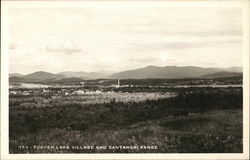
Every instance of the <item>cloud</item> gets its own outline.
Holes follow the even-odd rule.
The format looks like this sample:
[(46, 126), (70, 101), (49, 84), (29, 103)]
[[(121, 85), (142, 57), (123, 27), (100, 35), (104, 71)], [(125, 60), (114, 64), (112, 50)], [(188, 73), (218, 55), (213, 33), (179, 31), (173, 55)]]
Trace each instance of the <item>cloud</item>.
[(132, 58), (131, 58), (128, 60), (132, 62), (143, 63), (156, 62), (158, 60), (154, 57), (134, 57)]
[(66, 42), (60, 43), (47, 45), (46, 50), (50, 52), (62, 53), (69, 54), (69, 55), (75, 53), (81, 52), (82, 50), (82, 49), (78, 47), (73, 43), (69, 41), (64, 41)]
[(176, 42), (168, 43), (160, 45), (160, 47), (170, 49), (178, 49), (195, 48), (212, 47), (219, 46), (217, 45), (223, 44), (238, 43), (242, 42), (238, 40), (232, 40), (230, 41), (225, 41), (223, 42), (219, 41), (215, 42), (217, 41), (211, 42)]
[[(186, 29), (186, 31), (182, 31), (175, 29), (157, 28), (152, 29), (148, 28), (149, 29), (141, 30), (136, 30), (132, 32), (136, 34), (151, 35), (157, 35), (178, 36), (178, 35), (185, 36), (193, 36), (202, 37), (207, 36), (205, 37), (222, 36), (242, 36), (243, 32), (242, 32), (241, 28), (239, 28), (232, 30), (205, 30), (195, 31)], [(127, 31), (127, 33), (131, 32), (132, 31)], [(138, 28), (140, 28), (139, 26)]]
[(186, 37), (182, 36), (183, 37), (173, 37), (175, 38), (168, 37), (168, 39), (162, 40), (164, 39), (159, 39), (159, 41), (156, 37), (153, 42), (147, 41), (146, 37), (145, 39), (144, 37), (144, 42), (135, 42), (129, 43), (127, 48), (132, 52), (142, 52), (160, 51), (175, 50), (179, 50), (197, 48), (204, 48), (213, 47), (222, 48), (226, 45), (234, 45), (241, 44), (242, 42), (242, 37), (238, 36), (217, 37), (201, 38)]
[[(130, 4), (124, 6), (116, 3), (110, 7), (105, 7), (100, 4), (91, 7), (87, 6), (76, 8), (44, 8), (40, 9), (34, 8), (13, 8), (10, 12), (10, 18), (13, 22), (10, 26), (10, 38), (12, 42), (17, 42), (18, 46), (10, 45), (11, 66), (14, 72), (20, 71), (27, 72), (29, 70), (42, 69), (44, 68), (55, 72), (59, 72), (65, 70), (76, 70), (95, 71), (103, 69), (116, 71), (139, 68), (148, 65), (199, 65), (216, 66), (215, 63), (222, 66), (237, 65), (242, 63), (242, 41), (243, 27), (242, 8), (236, 6), (232, 7), (169, 7), (160, 3), (156, 5), (147, 4), (140, 6)], [(70, 42), (62, 42), (67, 39)], [(24, 60), (23, 57), (30, 57)]]

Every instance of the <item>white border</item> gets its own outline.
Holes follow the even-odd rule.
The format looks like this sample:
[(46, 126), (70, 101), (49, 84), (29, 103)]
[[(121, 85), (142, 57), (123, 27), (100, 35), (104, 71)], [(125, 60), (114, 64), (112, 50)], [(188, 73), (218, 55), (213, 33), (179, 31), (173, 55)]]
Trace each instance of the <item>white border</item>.
[[(131, 1), (126, 1), (63, 1), (1, 1), (1, 159), (5, 160), (12, 159), (87, 159), (249, 159), (249, 57), (249, 17), (250, 19), (249, 6), (250, 2), (247, 0), (225, 1), (203, 1), (199, 0), (187, 1), (152, 1), (148, 0), (142, 1)], [(9, 154), (8, 139), (8, 74), (8, 52), (9, 32), (8, 23), (9, 17), (8, 13), (10, 8), (55, 8), (53, 7), (62, 8), (77, 8), (89, 6), (89, 7), (94, 6), (110, 7), (118, 5), (131, 5), (131, 4), (140, 6), (144, 5), (145, 7), (148, 5), (152, 6), (156, 5), (172, 7), (199, 7), (203, 6), (208, 7), (239, 7), (243, 9), (243, 27), (243, 50), (244, 54), (243, 59), (243, 68), (244, 74), (243, 85), (243, 100), (244, 98), (243, 117), (244, 124), (243, 131), (243, 137), (244, 145), (243, 153), (236, 154), (232, 153), (228, 154), (167, 154), (136, 154), (132, 153), (128, 154), (61, 154)]]

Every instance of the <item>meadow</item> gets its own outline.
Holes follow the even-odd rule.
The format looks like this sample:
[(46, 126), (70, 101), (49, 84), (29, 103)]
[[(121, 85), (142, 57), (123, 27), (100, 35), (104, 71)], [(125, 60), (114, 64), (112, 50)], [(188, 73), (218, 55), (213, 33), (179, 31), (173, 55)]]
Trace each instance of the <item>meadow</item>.
[[(10, 153), (242, 153), (242, 87), (232, 88), (217, 88), (205, 87), (203, 88), (174, 88), (162, 91), (162, 89), (155, 89), (155, 92), (143, 92), (127, 93), (126, 88), (120, 88), (120, 91), (85, 94), (86, 93), (70, 95), (61, 94), (53, 97), (47, 94), (10, 95), (9, 118)], [(33, 146), (69, 146), (69, 148), (42, 148), (38, 149)], [(81, 148), (81, 146), (94, 146), (92, 149)], [(129, 146), (126, 148), (118, 149), (114, 146)], [(128, 147), (134, 147), (138, 145), (140, 149), (132, 149)], [(157, 146), (157, 148), (149, 149), (150, 147)], [(27, 146), (21, 149), (20, 146)], [(144, 148), (140, 146), (149, 146)], [(99, 148), (96, 146), (104, 146)]]

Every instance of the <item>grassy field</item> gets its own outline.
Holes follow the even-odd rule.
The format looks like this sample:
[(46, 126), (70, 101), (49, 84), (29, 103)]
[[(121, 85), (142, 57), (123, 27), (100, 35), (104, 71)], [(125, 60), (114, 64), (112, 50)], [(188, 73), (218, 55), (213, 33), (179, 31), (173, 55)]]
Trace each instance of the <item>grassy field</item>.
[[(156, 93), (130, 94), (131, 97), (126, 100), (120, 96), (126, 93), (115, 93), (110, 101), (99, 103), (100, 99), (108, 96), (103, 92), (103, 96), (99, 95), (98, 101), (92, 99), (95, 103), (84, 103), (88, 98), (79, 98), (79, 95), (70, 97), (64, 96), (59, 97), (55, 100), (46, 96), (37, 95), (21, 96), (10, 96), (10, 153), (107, 153), (191, 153), (238, 153), (242, 152), (242, 88), (188, 88), (186, 89), (176, 89), (170, 92), (178, 96), (166, 96), (170, 93)], [(41, 146), (52, 146), (55, 148), (41, 148)], [(67, 148), (60, 148), (60, 146), (70, 146)], [(119, 148), (119, 146), (124, 146), (124, 148)], [(94, 147), (89, 149), (86, 147)]]

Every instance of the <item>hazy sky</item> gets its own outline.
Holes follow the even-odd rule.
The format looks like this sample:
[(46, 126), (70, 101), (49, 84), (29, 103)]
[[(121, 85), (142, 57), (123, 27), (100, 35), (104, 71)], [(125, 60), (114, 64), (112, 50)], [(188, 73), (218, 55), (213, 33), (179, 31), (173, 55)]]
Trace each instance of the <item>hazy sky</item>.
[(72, 8), (22, 8), (10, 9), (10, 43), (9, 47), (10, 67), (10, 73), (16, 72), (25, 74), (41, 70), (56, 73), (63, 71), (99, 71), (103, 70), (112, 71), (119, 71), (144, 67), (148, 65), (152, 65), (165, 66), (169, 65), (184, 66), (189, 65), (193, 66), (212, 67), (242, 66), (242, 10), (239, 8), (229, 8), (221, 7), (217, 8), (199, 7), (180, 7), (176, 8), (170, 7), (143, 5), (145, 6), (134, 6), (132, 2), (130, 6), (116, 6)]

